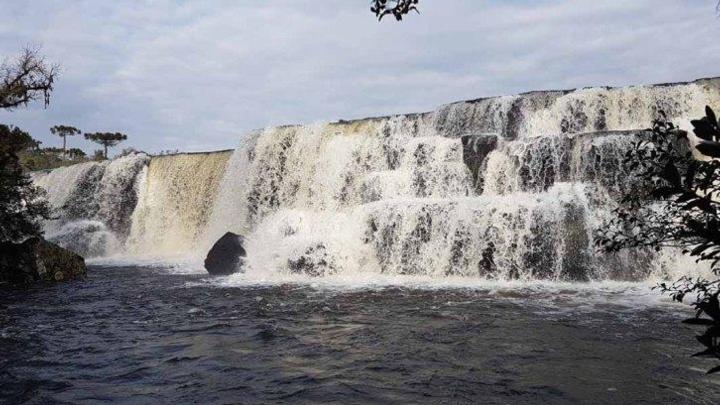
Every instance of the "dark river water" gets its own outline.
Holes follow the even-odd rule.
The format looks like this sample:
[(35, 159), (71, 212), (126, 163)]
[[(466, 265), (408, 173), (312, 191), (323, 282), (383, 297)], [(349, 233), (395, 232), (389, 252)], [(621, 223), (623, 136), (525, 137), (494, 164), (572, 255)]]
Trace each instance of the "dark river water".
[(437, 289), (390, 287), (344, 289), (298, 284), (229, 287), (206, 281), (206, 275), (178, 274), (159, 268), (123, 267), (90, 267), (88, 281), (27, 290), (0, 290), (0, 403), (229, 403), (433, 403), (537, 404), (546, 403), (645, 403), (649, 404), (720, 403), (720, 377), (706, 377), (703, 372), (714, 363), (688, 357), (700, 348), (693, 340), (694, 329), (677, 322), (691, 312), (683, 306), (633, 295), (647, 287), (625, 289), (561, 288), (554, 289), (512, 288)]

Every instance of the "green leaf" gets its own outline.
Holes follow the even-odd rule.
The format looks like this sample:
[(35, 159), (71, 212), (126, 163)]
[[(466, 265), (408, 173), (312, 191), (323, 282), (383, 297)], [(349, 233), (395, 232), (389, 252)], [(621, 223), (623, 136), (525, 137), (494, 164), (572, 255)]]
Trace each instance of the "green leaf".
[(707, 119), (708, 119), (712, 124), (717, 125), (717, 120), (714, 112), (711, 108), (710, 106), (706, 106), (705, 110)]
[(720, 366), (717, 366), (707, 371), (707, 374), (711, 374), (715, 373), (720, 372)]
[(717, 354), (715, 350), (713, 349), (707, 349), (703, 351), (694, 354), (690, 357), (717, 357)]
[(686, 192), (679, 196), (676, 200), (677, 203), (682, 203), (687, 202), (693, 199), (694, 198), (698, 198), (698, 196), (694, 193), (690, 192)]
[(713, 325), (716, 323), (715, 322), (709, 319), (701, 318), (692, 318), (682, 321), (682, 323), (694, 325), (705, 325), (705, 326), (709, 325)]
[[(676, 166), (672, 162), (668, 162), (665, 166), (660, 174), (664, 179), (674, 186), (679, 187), (681, 183), (681, 178), (678, 170)], [(718, 149), (720, 152), (720, 144)]]
[[(706, 198), (699, 198), (692, 201), (682, 207), (685, 210), (690, 210), (694, 208), (698, 208), (707, 213), (715, 214), (715, 211), (712, 205), (710, 200)], [(695, 229), (696, 232), (701, 229)], [(690, 226), (691, 224), (687, 224)]]
[(691, 256), (695, 256), (701, 253), (705, 250), (711, 246), (712, 246), (712, 242), (706, 242), (694, 248), (690, 253)]
[(704, 155), (715, 158), (720, 158), (720, 143), (712, 141), (703, 141), (697, 145), (696, 144), (696, 149)]
[(699, 120), (692, 120), (691, 123), (693, 126), (695, 135), (700, 138), (707, 141), (713, 141), (718, 135), (717, 128), (710, 123), (707, 118), (703, 118)]
[(720, 326), (713, 326), (709, 328), (708, 328), (705, 333), (704, 335), (706, 336), (715, 337), (720, 337)]
[(703, 335), (698, 335), (700, 336), (696, 336), (697, 341), (706, 347), (708, 348), (712, 348), (713, 346), (713, 340), (711, 336)]

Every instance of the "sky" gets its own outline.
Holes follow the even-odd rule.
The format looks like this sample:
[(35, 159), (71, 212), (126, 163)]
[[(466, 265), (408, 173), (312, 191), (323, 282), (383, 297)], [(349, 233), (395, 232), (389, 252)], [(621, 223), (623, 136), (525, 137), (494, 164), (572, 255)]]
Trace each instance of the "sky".
[[(247, 131), (268, 126), (425, 111), (453, 101), (537, 90), (675, 82), (720, 75), (720, 23), (713, 0), (420, 0), (420, 15), (411, 15), (400, 24), (389, 18), (379, 23), (369, 11), (370, 0), (255, 0), (201, 1), (167, 0), (146, 1), (0, 0), (0, 59), (12, 58), (25, 46), (39, 47), (48, 60), (59, 63), (62, 70), (47, 110), (39, 102), (13, 112), (0, 112), (0, 123), (16, 125), (44, 142), (43, 146), (61, 146), (61, 140), (49, 134), (49, 127), (58, 124), (73, 125), (87, 132), (123, 132), (129, 136), (124, 145), (154, 153), (164, 150), (198, 151), (233, 148)], [(79, 136), (68, 140), (70, 145), (90, 152), (97, 148)]]

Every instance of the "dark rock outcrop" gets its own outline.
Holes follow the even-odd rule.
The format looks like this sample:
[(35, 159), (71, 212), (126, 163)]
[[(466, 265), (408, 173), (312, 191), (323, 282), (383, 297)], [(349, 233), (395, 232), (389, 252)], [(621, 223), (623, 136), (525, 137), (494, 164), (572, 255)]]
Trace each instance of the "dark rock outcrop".
[(244, 257), (246, 257), (246, 252), (243, 246), (244, 241), (244, 237), (227, 231), (213, 246), (206, 257), (204, 264), (207, 271), (212, 275), (229, 275), (241, 271), (244, 264)]
[(0, 284), (5, 283), (20, 285), (38, 282), (58, 282), (84, 278), (86, 274), (86, 266), (83, 258), (76, 254), (55, 244), (40, 238), (31, 238), (21, 243), (4, 242), (0, 244)]

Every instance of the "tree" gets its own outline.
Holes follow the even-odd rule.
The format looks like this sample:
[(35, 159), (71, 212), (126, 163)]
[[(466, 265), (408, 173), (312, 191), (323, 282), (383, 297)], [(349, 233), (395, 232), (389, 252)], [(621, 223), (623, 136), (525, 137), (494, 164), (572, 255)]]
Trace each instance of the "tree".
[(96, 161), (100, 161), (105, 160), (105, 156), (103, 152), (103, 150), (95, 150), (93, 153), (92, 160)]
[[(598, 234), (597, 243), (608, 251), (617, 251), (621, 249), (644, 247), (658, 250), (665, 246), (682, 248), (684, 253), (696, 258), (696, 262), (708, 262), (714, 275), (720, 276), (720, 199), (720, 129), (720, 125), (712, 109), (707, 107), (705, 117), (691, 122), (700, 141), (695, 148), (704, 158), (696, 159), (689, 147), (686, 133), (664, 119), (655, 122), (645, 138), (636, 143), (626, 154), (624, 162), (636, 177), (643, 180), (645, 187), (640, 187), (624, 197), (614, 219), (607, 223)], [(657, 287), (678, 302), (689, 296), (694, 298), (692, 304), (697, 311), (695, 317), (684, 322), (690, 324), (707, 326), (705, 333), (696, 338), (706, 349), (694, 355), (720, 359), (720, 279), (711, 280), (684, 277), (671, 284), (662, 283)], [(708, 373), (720, 372), (720, 366), (709, 369)]]
[(30, 177), (23, 173), (17, 153), (34, 146), (33, 139), (25, 132), (16, 127), (0, 124), (0, 225), (0, 242), (18, 242), (30, 236), (38, 236), (42, 234), (41, 220), (50, 219), (50, 208), (48, 203), (44, 198), (44, 191), (34, 185)]
[(127, 135), (120, 133), (112, 133), (108, 132), (104, 133), (99, 132), (95, 133), (87, 133), (83, 136), (87, 139), (91, 141), (99, 144), (104, 147), (104, 158), (107, 159), (108, 155), (107, 153), (108, 147), (113, 147), (119, 143), (127, 139)]
[[(34, 186), (29, 176), (24, 173), (17, 153), (30, 149), (37, 149), (40, 143), (18, 128), (0, 124), (0, 241), (17, 242), (27, 238), (42, 235), (41, 221), (50, 218), (50, 207), (44, 196), (44, 190)], [(35, 51), (26, 48), (19, 58), (13, 62), (0, 64), (0, 109), (10, 110), (42, 97), (46, 107), (49, 103), (50, 92), (58, 70), (56, 65), (49, 66)]]
[(371, 10), (380, 21), (383, 17), (389, 14), (393, 15), (397, 21), (401, 21), (404, 15), (408, 14), (412, 11), (419, 12), (417, 8), (418, 0), (372, 0)]
[(80, 134), (81, 132), (79, 129), (71, 126), (57, 125), (50, 128), (50, 132), (54, 135), (60, 136), (63, 140), (63, 155), (66, 151), (66, 140), (67, 136), (74, 136)]
[(85, 152), (78, 148), (72, 148), (67, 151), (68, 156), (72, 159), (78, 160), (79, 159), (85, 158), (87, 156)]
[(45, 108), (49, 105), (50, 97), (59, 69), (58, 65), (48, 64), (43, 57), (39, 55), (37, 50), (26, 48), (15, 60), (7, 61), (0, 64), (0, 109), (11, 109), (26, 105), (31, 101), (43, 98)]

